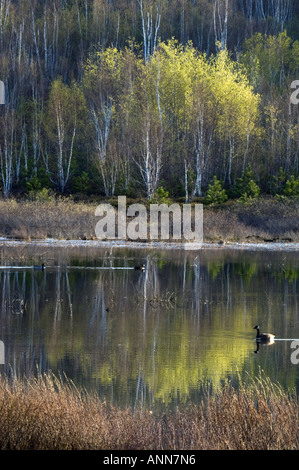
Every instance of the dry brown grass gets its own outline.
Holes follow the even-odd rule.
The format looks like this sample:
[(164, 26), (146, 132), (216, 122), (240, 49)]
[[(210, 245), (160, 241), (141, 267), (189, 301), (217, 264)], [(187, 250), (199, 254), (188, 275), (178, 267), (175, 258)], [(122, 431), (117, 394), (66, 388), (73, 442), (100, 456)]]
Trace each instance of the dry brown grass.
[(0, 200), (0, 236), (26, 240), (51, 238), (58, 239), (91, 239), (95, 238), (95, 219), (94, 212), (97, 204), (76, 203), (71, 200), (63, 199), (42, 202), (30, 201)]
[(38, 378), (25, 381), (15, 380), (11, 383), (5, 378), (0, 379), (0, 449), (65, 450), (69, 449), (128, 450), (192, 450), (201, 449), (210, 450), (243, 449), (252, 450), (265, 449), (269, 450), (298, 449), (298, 401), (295, 395), (290, 396), (267, 380), (258, 379), (255, 383), (241, 387), (238, 391), (228, 384), (213, 396), (206, 396), (200, 405), (163, 416), (155, 416), (145, 411), (125, 410), (107, 406), (101, 402), (97, 396), (80, 392), (75, 386), (68, 381), (59, 380), (51, 374)]
[[(231, 202), (220, 207), (206, 206), (204, 210), (204, 241), (247, 241), (252, 242), (269, 241), (288, 241), (299, 242), (299, 200), (284, 200), (278, 201), (273, 198), (258, 200), (246, 205), (236, 202)], [(98, 220), (95, 216), (96, 203), (76, 202), (69, 199), (52, 199), (48, 201), (30, 201), (0, 200), (0, 236), (26, 240), (51, 238), (56, 239), (76, 239), (95, 240), (95, 227)], [(115, 197), (112, 204), (117, 204)], [(134, 201), (128, 200), (128, 205)]]
[(218, 239), (229, 241), (258, 242), (299, 242), (299, 199), (277, 200), (274, 198), (266, 198), (251, 201), (253, 202), (246, 204), (238, 202), (231, 202), (219, 207), (215, 207), (211, 206), (206, 208), (204, 214), (204, 237), (206, 241), (214, 241)]

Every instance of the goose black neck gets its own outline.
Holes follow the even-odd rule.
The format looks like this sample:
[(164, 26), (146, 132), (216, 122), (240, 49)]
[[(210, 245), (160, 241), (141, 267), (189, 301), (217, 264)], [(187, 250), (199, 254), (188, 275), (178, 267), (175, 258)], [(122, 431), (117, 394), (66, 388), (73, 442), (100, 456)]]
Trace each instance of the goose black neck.
[(256, 337), (259, 337), (259, 331), (260, 331), (258, 327), (257, 329), (257, 333)]

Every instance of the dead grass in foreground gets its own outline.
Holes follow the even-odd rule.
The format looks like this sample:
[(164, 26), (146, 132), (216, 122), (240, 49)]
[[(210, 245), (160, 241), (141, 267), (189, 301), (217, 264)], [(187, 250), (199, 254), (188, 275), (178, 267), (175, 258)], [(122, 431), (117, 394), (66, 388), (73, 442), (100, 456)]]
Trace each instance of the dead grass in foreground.
[(4, 377), (0, 378), (0, 449), (63, 450), (71, 449), (126, 450), (201, 450), (229, 449), (254, 450), (265, 449), (269, 450), (298, 449), (298, 401), (296, 395), (289, 395), (266, 379), (259, 379), (254, 383), (241, 387), (237, 392), (229, 383), (213, 396), (207, 394), (200, 405), (184, 411), (158, 417), (144, 411), (124, 410), (104, 405), (97, 396), (79, 391), (70, 381), (58, 379), (49, 373), (37, 379), (7, 381)]

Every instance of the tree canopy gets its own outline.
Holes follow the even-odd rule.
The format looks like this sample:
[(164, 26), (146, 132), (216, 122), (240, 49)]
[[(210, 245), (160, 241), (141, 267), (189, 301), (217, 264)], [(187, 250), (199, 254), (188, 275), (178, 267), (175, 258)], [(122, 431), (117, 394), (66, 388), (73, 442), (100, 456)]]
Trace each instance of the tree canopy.
[(0, 189), (4, 197), (14, 194), (23, 194), (45, 188), (63, 194), (80, 194), (105, 196), (122, 195), (152, 198), (161, 186), (173, 197), (188, 201), (206, 194), (210, 184), (216, 176), (231, 194), (236, 191), (238, 181), (250, 164), (257, 184), (264, 193), (273, 191), (273, 182), (283, 170), (286, 184), (291, 178), (298, 178), (299, 136), (299, 107), (290, 102), (293, 81), (299, 80), (299, 45), (298, 34), (299, 8), (295, 0), (176, 0), (54, 0), (0, 0), (0, 79), (5, 83), (6, 105), (0, 105)]

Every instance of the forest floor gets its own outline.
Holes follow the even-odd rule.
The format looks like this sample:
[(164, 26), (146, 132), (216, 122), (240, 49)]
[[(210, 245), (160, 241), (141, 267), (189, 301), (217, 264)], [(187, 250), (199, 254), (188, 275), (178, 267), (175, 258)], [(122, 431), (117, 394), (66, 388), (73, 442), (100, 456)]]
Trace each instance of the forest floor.
[[(203, 224), (204, 242), (209, 243), (235, 242), (248, 243), (299, 243), (299, 199), (286, 199), (278, 200), (274, 198), (261, 198), (246, 204), (235, 201), (231, 201), (219, 206), (204, 206), (203, 217)], [(0, 200), (0, 237), (12, 240), (43, 240), (47, 239), (66, 240), (97, 240), (95, 232), (96, 223), (100, 219), (94, 215), (99, 202), (75, 202), (71, 199), (63, 199), (43, 201), (10, 200)], [(107, 201), (117, 207), (117, 198)], [(135, 202), (131, 200), (127, 204)]]

